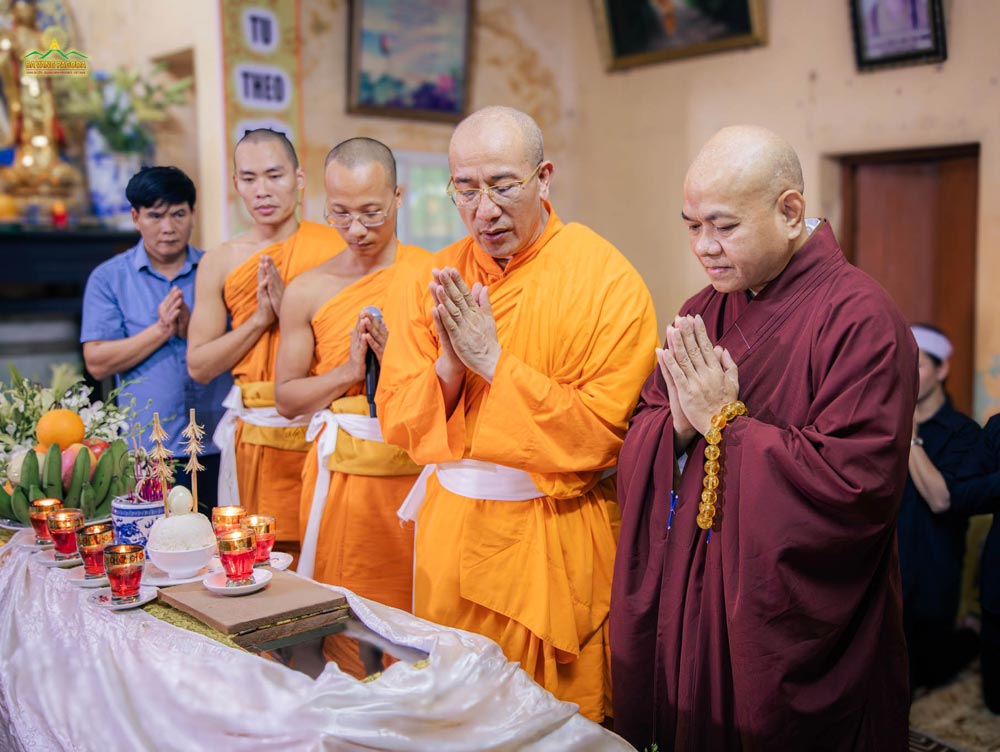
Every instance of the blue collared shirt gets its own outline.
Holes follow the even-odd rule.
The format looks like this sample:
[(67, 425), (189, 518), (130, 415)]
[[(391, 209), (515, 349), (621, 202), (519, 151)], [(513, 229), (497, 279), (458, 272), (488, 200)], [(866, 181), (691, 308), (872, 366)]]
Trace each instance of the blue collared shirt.
[[(189, 245), (185, 262), (175, 278), (171, 281), (152, 268), (141, 239), (136, 246), (102, 263), (91, 273), (84, 293), (80, 342), (124, 339), (138, 334), (157, 321), (159, 305), (174, 285), (179, 288), (188, 307), (193, 310), (196, 268), (204, 252)], [(210, 439), (224, 410), (221, 404), (233, 382), (228, 372), (205, 385), (198, 384), (188, 375), (186, 359), (187, 340), (174, 336), (138, 365), (114, 377), (119, 386), (123, 380), (133, 382), (119, 396), (119, 404), (128, 404), (133, 398), (139, 421), (144, 428), (143, 445), (150, 447), (149, 434), (153, 411), (159, 412), (161, 422), (170, 439), (165, 444), (178, 459), (184, 457), (181, 433), (188, 422), (190, 408), (195, 408), (198, 422), (205, 426), (204, 454), (219, 452)]]

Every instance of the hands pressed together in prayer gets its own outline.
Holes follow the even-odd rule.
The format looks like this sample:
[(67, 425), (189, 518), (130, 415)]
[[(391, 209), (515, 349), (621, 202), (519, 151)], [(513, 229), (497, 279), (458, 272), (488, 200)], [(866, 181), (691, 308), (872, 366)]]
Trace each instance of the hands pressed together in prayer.
[(258, 305), (253, 315), (261, 325), (268, 326), (277, 320), (285, 287), (284, 283), (271, 257), (267, 255), (262, 255), (259, 260), (257, 274), (257, 297)]
[(430, 290), (434, 302), (432, 314), (442, 350), (436, 366), (439, 378), (446, 382), (460, 379), (468, 368), (488, 381), (492, 381), (501, 350), (497, 335), (496, 325), (488, 294), (488, 288), (476, 281), (470, 291), (456, 269), (449, 267), (442, 269), (434, 269)]
[(379, 362), (381, 364), (388, 337), (388, 330), (383, 321), (379, 318), (373, 316), (368, 312), (363, 310), (359, 315), (357, 323), (351, 334), (349, 362), (353, 367), (358, 380), (365, 379), (366, 363), (366, 354), (369, 348), (374, 352)]
[(705, 434), (711, 426), (711, 418), (720, 412), (721, 408), (739, 398), (739, 386), (737, 365), (727, 350), (712, 344), (701, 316), (678, 316), (672, 325), (667, 327), (666, 348), (655, 350), (659, 366), (666, 383), (674, 425), (675, 439), (679, 454), (685, 451), (697, 434)]
[(186, 338), (191, 312), (183, 298), (180, 288), (173, 286), (158, 306), (158, 323), (165, 332), (169, 332), (171, 336), (177, 336), (181, 338)]

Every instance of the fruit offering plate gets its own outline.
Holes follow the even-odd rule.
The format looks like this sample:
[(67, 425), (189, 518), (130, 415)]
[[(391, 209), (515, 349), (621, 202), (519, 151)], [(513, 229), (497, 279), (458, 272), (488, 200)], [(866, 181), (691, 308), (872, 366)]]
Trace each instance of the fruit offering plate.
[(31, 526), (15, 520), (0, 517), (0, 528), (15, 531), (28, 528)]

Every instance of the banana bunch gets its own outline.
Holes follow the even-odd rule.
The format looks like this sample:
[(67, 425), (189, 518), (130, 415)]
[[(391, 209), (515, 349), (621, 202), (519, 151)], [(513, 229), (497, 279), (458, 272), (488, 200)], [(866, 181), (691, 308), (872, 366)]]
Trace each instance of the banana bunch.
[(133, 492), (135, 485), (134, 470), (125, 439), (116, 439), (99, 457), (91, 474), (90, 451), (79, 451), (75, 459), (69, 484), (64, 489), (62, 479), (62, 460), (60, 447), (53, 443), (40, 463), (36, 451), (28, 451), (22, 464), (20, 481), (10, 494), (0, 486), (0, 517), (17, 520), (26, 525), (30, 524), (29, 507), (31, 502), (40, 498), (56, 498), (62, 500), (66, 508), (81, 508), (86, 519), (102, 518), (110, 514), (112, 499)]

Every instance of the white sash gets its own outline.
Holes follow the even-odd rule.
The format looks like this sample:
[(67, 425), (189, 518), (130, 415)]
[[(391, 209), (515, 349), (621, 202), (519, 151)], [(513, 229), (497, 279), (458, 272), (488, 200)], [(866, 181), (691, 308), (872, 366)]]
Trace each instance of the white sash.
[(310, 421), (306, 436), (307, 441), (314, 441), (318, 435), (317, 452), (318, 471), (308, 521), (296, 570), (298, 574), (312, 578), (314, 574), (316, 551), (319, 531), (329, 488), (331, 472), (328, 468), (328, 461), (336, 449), (339, 429), (356, 438), (377, 442), (384, 442), (377, 419), (362, 415), (342, 413), (334, 413), (327, 409), (315, 413)]
[(274, 407), (248, 408), (243, 405), (241, 387), (234, 384), (221, 405), (227, 409), (217, 426), (212, 439), (220, 451), (220, 466), (217, 496), (217, 505), (241, 505), (237, 480), (235, 450), (235, 436), (239, 419), (248, 424), (264, 427), (294, 427), (307, 425), (308, 421), (304, 416), (288, 419), (280, 415)]
[(415, 520), (426, 496), (426, 483), (432, 472), (436, 471), (439, 483), (453, 493), (472, 499), (486, 499), (502, 501), (524, 501), (545, 496), (538, 488), (527, 472), (493, 463), (470, 459), (464, 459), (457, 461), (426, 465), (411, 490), (397, 511), (397, 516), (404, 521)]

